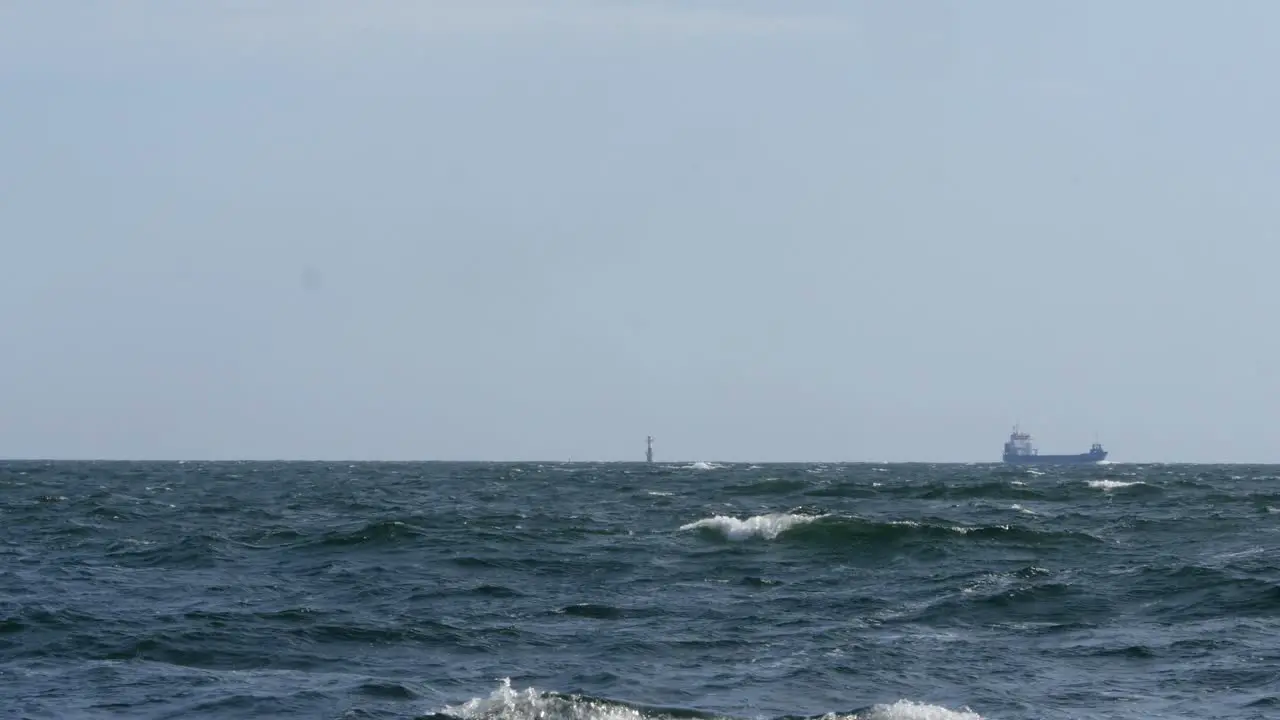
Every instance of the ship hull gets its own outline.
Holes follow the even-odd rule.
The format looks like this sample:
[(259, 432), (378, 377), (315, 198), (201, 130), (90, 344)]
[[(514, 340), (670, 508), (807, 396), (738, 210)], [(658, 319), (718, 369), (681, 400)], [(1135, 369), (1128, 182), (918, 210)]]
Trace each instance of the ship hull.
[(1108, 453), (1104, 452), (1098, 453), (1085, 453), (1070, 455), (1043, 455), (1037, 454), (1021, 455), (1013, 454), (1004, 456), (1003, 460), (1006, 464), (1025, 465), (1074, 465), (1095, 464), (1106, 459)]

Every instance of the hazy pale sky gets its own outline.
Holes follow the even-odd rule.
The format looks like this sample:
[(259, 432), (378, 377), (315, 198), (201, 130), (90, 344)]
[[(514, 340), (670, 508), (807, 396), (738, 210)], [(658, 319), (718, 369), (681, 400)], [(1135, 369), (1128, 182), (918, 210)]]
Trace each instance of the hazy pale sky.
[(1083, 452), (1097, 436), (1119, 461), (1280, 461), (1278, 300), (1280, 140), (1277, 130), (1280, 4), (1272, 2), (860, 2), (345, 0), (63, 2), (7, 0), (0, 16), (0, 456), (73, 458), (642, 459), (645, 434), (655, 435), (658, 460), (997, 460), (1011, 425), (1019, 419), (1045, 452)]

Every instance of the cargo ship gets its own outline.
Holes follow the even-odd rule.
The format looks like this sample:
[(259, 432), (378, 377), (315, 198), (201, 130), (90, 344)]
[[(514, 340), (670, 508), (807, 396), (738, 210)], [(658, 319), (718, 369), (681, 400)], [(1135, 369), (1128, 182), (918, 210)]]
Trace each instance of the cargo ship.
[(1008, 440), (1004, 445), (1003, 462), (1010, 464), (1048, 464), (1069, 465), (1097, 463), (1106, 459), (1108, 453), (1100, 443), (1095, 442), (1087, 453), (1064, 455), (1041, 455), (1032, 443), (1031, 436), (1015, 426)]

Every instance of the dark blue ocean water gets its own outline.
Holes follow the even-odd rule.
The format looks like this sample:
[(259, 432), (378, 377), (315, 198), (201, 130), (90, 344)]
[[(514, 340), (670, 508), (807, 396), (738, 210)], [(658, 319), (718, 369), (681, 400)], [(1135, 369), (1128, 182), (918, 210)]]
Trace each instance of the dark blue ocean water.
[(661, 717), (771, 718), (833, 714), (863, 718), (1280, 718), (1280, 467), (1117, 465), (1055, 470), (973, 465), (768, 465), (205, 463), (26, 463), (0, 464), (0, 718), (491, 718), (495, 720), (637, 720)]

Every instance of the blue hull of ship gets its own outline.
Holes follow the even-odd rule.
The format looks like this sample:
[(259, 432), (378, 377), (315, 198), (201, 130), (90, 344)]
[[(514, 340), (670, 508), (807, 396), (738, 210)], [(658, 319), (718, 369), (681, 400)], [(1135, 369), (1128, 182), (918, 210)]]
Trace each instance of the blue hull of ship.
[(1005, 455), (1003, 461), (1008, 464), (1027, 465), (1071, 465), (1094, 464), (1106, 459), (1108, 453), (1104, 451), (1100, 453), (1086, 453), (1070, 455)]

